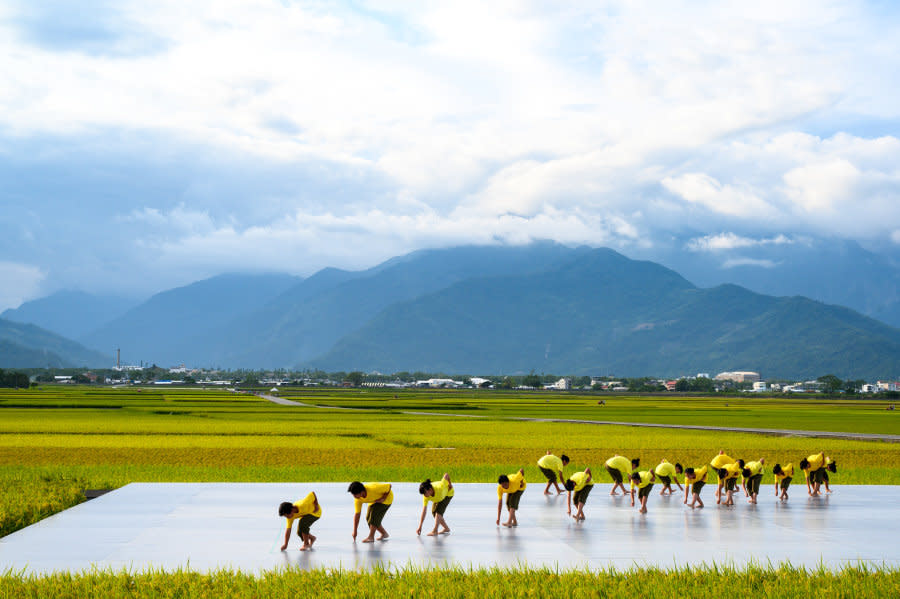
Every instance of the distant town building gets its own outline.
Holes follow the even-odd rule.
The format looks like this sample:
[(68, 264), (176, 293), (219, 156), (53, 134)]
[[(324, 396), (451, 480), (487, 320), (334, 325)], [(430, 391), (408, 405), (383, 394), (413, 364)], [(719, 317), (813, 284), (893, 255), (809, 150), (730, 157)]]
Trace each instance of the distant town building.
[(731, 372), (722, 372), (716, 375), (715, 380), (728, 380), (739, 383), (749, 382), (751, 383), (760, 381), (760, 375), (758, 372), (748, 371), (735, 371)]
[(451, 379), (447, 379), (434, 378), (415, 382), (417, 387), (446, 388), (454, 388), (461, 387), (464, 383)]
[(557, 382), (549, 384), (544, 385), (544, 389), (567, 390), (571, 389), (571, 380), (564, 378), (560, 378)]
[(708, 373), (698, 373), (696, 376), (696, 378), (705, 378), (709, 379), (710, 377)]
[(900, 391), (900, 382), (896, 381), (877, 381), (877, 386), (880, 391)]
[(767, 383), (763, 381), (754, 382), (752, 388), (753, 392), (767, 392)]
[(490, 384), (493, 382), (489, 379), (477, 377), (471, 377), (471, 384), (475, 387), (480, 387), (486, 383)]

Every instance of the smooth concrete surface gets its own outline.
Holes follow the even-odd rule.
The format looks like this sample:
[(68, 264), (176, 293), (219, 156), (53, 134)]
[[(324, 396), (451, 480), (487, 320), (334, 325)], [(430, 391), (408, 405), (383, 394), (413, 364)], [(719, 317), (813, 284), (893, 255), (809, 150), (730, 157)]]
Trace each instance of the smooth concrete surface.
[[(713, 484), (702, 490), (707, 508), (692, 510), (682, 504), (682, 495), (659, 497), (657, 484), (650, 497), (647, 514), (640, 514), (625, 497), (609, 497), (610, 485), (596, 484), (585, 508), (587, 520), (578, 524), (565, 515), (565, 495), (545, 497), (541, 482), (530, 483), (521, 500), (518, 529), (496, 527), (496, 484), (459, 484), (445, 516), (453, 532), (436, 538), (423, 536), (433, 523), (429, 512), (421, 538), (415, 532), (422, 506), (417, 483), (394, 483), (395, 500), (384, 521), (391, 539), (369, 545), (351, 541), (352, 499), (343, 483), (196, 483), (132, 484), (70, 509), (0, 539), (0, 569), (38, 573), (61, 570), (78, 571), (95, 567), (141, 571), (148, 568), (210, 570), (229, 567), (249, 572), (285, 567), (357, 569), (378, 565), (547, 566), (555, 568), (618, 568), (718, 563), (741, 566), (750, 562), (837, 567), (864, 562), (870, 565), (900, 567), (898, 486), (833, 486), (833, 495), (810, 499), (801, 480), (785, 504), (775, 499), (773, 485), (765, 485), (757, 506), (748, 505), (741, 495), (730, 508), (715, 506)], [(311, 530), (319, 538), (312, 551), (302, 552), (295, 531), (286, 552), (280, 550), (286, 520), (277, 516), (277, 504), (301, 498), (315, 489), (324, 514)], [(368, 532), (362, 520), (359, 541)]]

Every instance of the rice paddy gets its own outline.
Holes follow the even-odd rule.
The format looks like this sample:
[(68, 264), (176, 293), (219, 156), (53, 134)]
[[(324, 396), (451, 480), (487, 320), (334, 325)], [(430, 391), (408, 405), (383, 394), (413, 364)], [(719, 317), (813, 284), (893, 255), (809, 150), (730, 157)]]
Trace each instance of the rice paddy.
[[(722, 448), (734, 457), (788, 463), (824, 449), (840, 464), (834, 484), (900, 484), (900, 444), (870, 441), (833, 440), (737, 433), (513, 420), (520, 417), (585, 419), (900, 434), (896, 412), (886, 410), (887, 402), (721, 398), (603, 397), (566, 394), (435, 391), (335, 390), (293, 390), (279, 395), (305, 403), (310, 407), (280, 406), (254, 396), (220, 390), (59, 387), (0, 392), (0, 537), (83, 500), (83, 489), (114, 488), (131, 482), (196, 481), (328, 481), (369, 480), (416, 481), (450, 471), (458, 482), (491, 482), (500, 474), (524, 467), (528, 480), (540, 480), (535, 462), (547, 449), (572, 456), (572, 468), (592, 467), (598, 480), (608, 482), (602, 463), (615, 453), (642, 459), (642, 467), (653, 467), (662, 457), (688, 465), (704, 464)], [(773, 580), (794, 579), (790, 588), (802, 588), (805, 582), (840, 593), (842, 579), (864, 579), (873, 590), (897, 589), (897, 574), (838, 574), (761, 571), (729, 573), (738, 589), (757, 577), (762, 590)], [(251, 581), (233, 572), (206, 578), (184, 573), (173, 576), (188, 594), (209, 595), (222, 584), (252, 594), (287, 592), (293, 572)], [(680, 574), (643, 571), (631, 577), (599, 573), (568, 573), (575, 595), (596, 596), (596, 588), (631, 590), (634, 576), (645, 577), (650, 585)], [(0, 594), (46, 595), (59, 578), (25, 580), (9, 575), (0, 579)], [(357, 588), (383, 588), (385, 574), (334, 577), (335, 585), (353, 579), (339, 594), (354, 596)], [(513, 573), (479, 572), (465, 576), (472, 584), (515, 589)], [(109, 573), (100, 581), (81, 578), (72, 585), (101, 585), (114, 595), (128, 589), (121, 575)], [(689, 575), (698, 590), (721, 582), (713, 571)], [(161, 573), (133, 577), (133, 589), (151, 589)], [(460, 572), (426, 573), (433, 584), (461, 576)], [(516, 575), (536, 578), (533, 588), (547, 576), (529, 572)], [(404, 589), (401, 577), (390, 579), (394, 589)], [(770, 468), (764, 482), (771, 483)]]

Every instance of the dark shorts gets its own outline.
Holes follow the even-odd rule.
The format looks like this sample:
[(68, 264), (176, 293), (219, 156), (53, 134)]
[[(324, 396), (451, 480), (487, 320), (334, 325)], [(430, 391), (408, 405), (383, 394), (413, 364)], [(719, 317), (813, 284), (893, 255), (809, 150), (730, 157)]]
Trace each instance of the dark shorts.
[(828, 471), (823, 469), (823, 482), (830, 482)]
[(305, 534), (309, 534), (311, 525), (317, 521), (320, 518), (311, 514), (308, 514), (301, 517), (298, 524), (297, 534), (300, 535)]
[(586, 503), (586, 500), (592, 489), (594, 485), (587, 485), (579, 491), (575, 492), (574, 496), (573, 501), (576, 506), (583, 503)]
[(735, 491), (737, 486), (737, 478), (726, 478), (725, 481), (725, 491)]
[(623, 481), (622, 473), (616, 469), (606, 466), (606, 470), (610, 475), (615, 483), (622, 483)]
[(671, 477), (667, 476), (663, 476), (659, 475), (658, 478), (662, 484), (666, 486), (670, 486), (671, 484)]
[(763, 476), (762, 474), (758, 474), (750, 477), (747, 482), (747, 492), (751, 495), (758, 494)]
[(787, 490), (789, 487), (792, 481), (792, 477), (786, 477), (781, 480), (780, 484), (780, 488), (783, 490)]
[(524, 490), (520, 490), (513, 493), (507, 493), (506, 505), (508, 509), (515, 509), (517, 510), (519, 506), (519, 502)]
[(439, 514), (443, 515), (453, 496), (448, 496), (439, 502), (433, 503), (432, 508), (432, 514)]
[(811, 479), (813, 482), (821, 484), (825, 481), (825, 471), (824, 467), (819, 469), (811, 473)]
[(653, 484), (649, 484), (644, 487), (639, 489), (638, 496), (638, 498), (641, 498), (648, 497), (654, 485)]
[(692, 482), (691, 490), (692, 494), (699, 495), (706, 483), (705, 481), (698, 481), (693, 483)]
[(384, 517), (390, 506), (383, 503), (373, 503), (368, 506), (366, 517), (366, 522), (371, 526), (377, 527), (381, 526)]
[(549, 482), (553, 483), (557, 481), (557, 473), (552, 470), (541, 467), (539, 467), (540, 471), (542, 472)]

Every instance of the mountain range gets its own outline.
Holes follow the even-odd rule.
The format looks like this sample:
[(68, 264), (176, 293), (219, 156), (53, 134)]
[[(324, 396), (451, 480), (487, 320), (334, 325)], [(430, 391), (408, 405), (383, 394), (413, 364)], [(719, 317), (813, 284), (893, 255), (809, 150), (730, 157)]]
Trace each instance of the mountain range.
[(112, 356), (89, 349), (71, 340), (31, 324), (23, 324), (0, 318), (0, 368), (14, 368), (47, 367), (55, 368), (68, 367), (91, 367), (110, 364)]
[(322, 368), (328, 370), (421, 371), (482, 374), (534, 372), (670, 376), (727, 370), (756, 370), (770, 378), (802, 378), (832, 373), (842, 377), (869, 378), (896, 376), (900, 362), (900, 330), (853, 310), (798, 296), (769, 296), (732, 284), (698, 287), (673, 270), (651, 261), (632, 260), (610, 249), (572, 248), (549, 242), (520, 246), (474, 246), (414, 252), (360, 272), (327, 268), (305, 279), (283, 275), (225, 275), (163, 292), (77, 337), (79, 342), (113, 352), (118, 346), (128, 361), (174, 365), (240, 368)]

